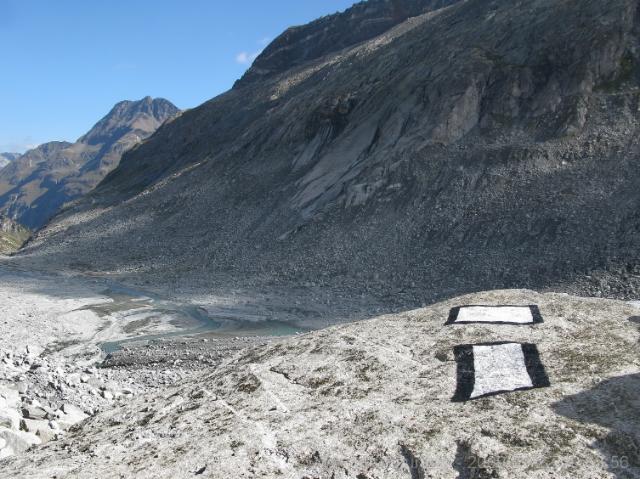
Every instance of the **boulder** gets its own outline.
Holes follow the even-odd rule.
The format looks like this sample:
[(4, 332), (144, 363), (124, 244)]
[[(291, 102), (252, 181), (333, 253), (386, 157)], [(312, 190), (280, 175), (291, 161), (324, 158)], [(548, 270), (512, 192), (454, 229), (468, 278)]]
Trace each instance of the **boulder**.
[(9, 406), (16, 406), (20, 403), (20, 399), (18, 390), (8, 386), (0, 386), (0, 404), (5, 404)]
[(4, 408), (0, 410), (0, 427), (8, 429), (17, 430), (19, 429), (19, 425), (22, 418), (20, 414), (17, 410), (10, 408)]
[(38, 431), (42, 430), (47, 431), (51, 429), (49, 425), (49, 421), (43, 420), (36, 420), (23, 418), (20, 422), (20, 430), (26, 432), (37, 434)]
[(31, 446), (40, 444), (41, 440), (35, 434), (19, 431), (12, 431), (5, 429), (0, 429), (0, 439), (2, 439), (6, 442), (6, 446), (2, 451), (9, 449), (11, 453), (7, 454), (5, 451), (6, 455), (17, 454), (25, 451)]
[(80, 422), (89, 416), (74, 405), (66, 403), (62, 405), (61, 409), (55, 412), (56, 419), (55, 423), (58, 428), (62, 430), (67, 430), (74, 425)]
[(36, 436), (40, 439), (42, 443), (45, 443), (55, 439), (57, 435), (58, 435), (60, 431), (56, 431), (51, 429), (40, 429), (36, 432)]
[(43, 408), (38, 406), (28, 405), (21, 408), (23, 417), (34, 420), (42, 420), (48, 418), (50, 414)]

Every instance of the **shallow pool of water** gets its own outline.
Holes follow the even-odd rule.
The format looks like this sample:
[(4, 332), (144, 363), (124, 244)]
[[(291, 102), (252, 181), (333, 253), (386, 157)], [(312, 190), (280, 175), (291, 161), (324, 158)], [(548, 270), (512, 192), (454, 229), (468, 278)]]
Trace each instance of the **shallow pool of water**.
[[(102, 350), (107, 354), (118, 351), (126, 344), (192, 335), (207, 334), (211, 336), (228, 337), (258, 336), (281, 337), (307, 332), (310, 330), (294, 323), (269, 319), (259, 320), (246, 320), (246, 311), (239, 311), (237, 316), (233, 315), (233, 310), (228, 308), (210, 313), (203, 308), (197, 306), (169, 301), (147, 292), (115, 284), (110, 284), (108, 289), (102, 293), (111, 298), (110, 302), (86, 307), (102, 316), (137, 311), (142, 307), (145, 314), (153, 314), (169, 318), (168, 322), (175, 328), (171, 331), (147, 334), (141, 334), (113, 341), (105, 342), (100, 345)], [(145, 321), (140, 321), (140, 325), (145, 325)], [(135, 320), (127, 326), (135, 324)], [(123, 329), (128, 330), (126, 325)]]

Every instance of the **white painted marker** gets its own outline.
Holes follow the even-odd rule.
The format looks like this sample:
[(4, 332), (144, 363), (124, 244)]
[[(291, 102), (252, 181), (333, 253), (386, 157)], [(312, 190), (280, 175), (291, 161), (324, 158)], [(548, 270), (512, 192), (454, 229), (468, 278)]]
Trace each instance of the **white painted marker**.
[(640, 301), (635, 300), (633, 301), (629, 301), (628, 303), (633, 306), (640, 309)]
[(461, 402), (502, 393), (544, 387), (548, 387), (550, 383), (543, 366), (536, 346), (532, 344), (508, 343), (492, 343), (458, 346), (453, 349), (457, 364), (457, 385), (456, 392), (452, 400), (456, 402)]
[(542, 317), (537, 306), (463, 306), (452, 309), (448, 320), (446, 324), (469, 324), (474, 323), (497, 324), (512, 324), (519, 325), (541, 323)]
[(512, 391), (524, 388), (532, 388), (533, 384), (526, 367), (525, 359), (521, 344), (512, 343), (503, 345), (481, 346), (473, 346), (475, 378), (474, 386), (470, 399), (502, 391)]

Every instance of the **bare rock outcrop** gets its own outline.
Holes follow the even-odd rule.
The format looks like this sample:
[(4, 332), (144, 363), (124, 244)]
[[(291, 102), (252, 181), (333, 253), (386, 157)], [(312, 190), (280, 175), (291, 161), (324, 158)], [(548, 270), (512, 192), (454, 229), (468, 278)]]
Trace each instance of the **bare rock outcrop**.
[[(329, 329), (242, 351), (222, 362), (221, 366), (176, 384), (161, 394), (139, 395), (120, 407), (97, 414), (63, 437), (2, 463), (0, 477), (137, 477), (239, 477), (243, 474), (259, 477), (386, 478), (435, 477), (626, 478), (640, 475), (638, 394), (640, 390), (637, 307), (618, 301), (576, 298), (560, 294), (539, 294), (528, 291), (493, 291), (453, 299), (433, 306)], [(492, 343), (501, 341), (536, 344), (551, 386), (489, 396), (466, 402), (451, 402), (458, 380), (453, 348), (465, 344)], [(465, 324), (445, 326), (451, 307), (471, 304), (502, 305), (537, 305), (544, 322), (532, 325)]]

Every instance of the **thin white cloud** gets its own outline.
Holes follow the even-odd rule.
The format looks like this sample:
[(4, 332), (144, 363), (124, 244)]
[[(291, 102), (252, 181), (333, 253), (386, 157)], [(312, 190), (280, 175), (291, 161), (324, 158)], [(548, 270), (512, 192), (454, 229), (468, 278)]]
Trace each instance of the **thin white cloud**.
[(236, 56), (236, 62), (240, 64), (247, 65), (249, 65), (253, 63), (253, 62), (257, 57), (260, 53), (261, 51), (252, 52), (252, 53), (244, 51), (239, 53)]
[(19, 153), (21, 154), (38, 146), (31, 137), (27, 137), (22, 141), (9, 141), (4, 143), (0, 143), (0, 153)]
[(236, 63), (244, 65), (251, 65), (264, 49), (271, 41), (271, 37), (264, 37), (256, 42), (260, 47), (258, 50), (252, 52), (250, 51), (242, 51), (236, 55)]

